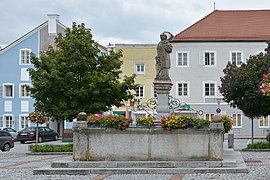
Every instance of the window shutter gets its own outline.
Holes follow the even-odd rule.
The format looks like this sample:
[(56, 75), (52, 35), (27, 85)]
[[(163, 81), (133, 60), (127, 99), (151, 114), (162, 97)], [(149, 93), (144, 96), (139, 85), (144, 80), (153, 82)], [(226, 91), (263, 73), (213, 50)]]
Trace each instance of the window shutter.
[(205, 53), (201, 52), (199, 54), (199, 65), (203, 66), (204, 64), (204, 54)]
[(1, 84), (0, 89), (0, 98), (4, 97), (3, 96), (3, 86)]
[(3, 127), (3, 118), (4, 117), (0, 116), (0, 127)]

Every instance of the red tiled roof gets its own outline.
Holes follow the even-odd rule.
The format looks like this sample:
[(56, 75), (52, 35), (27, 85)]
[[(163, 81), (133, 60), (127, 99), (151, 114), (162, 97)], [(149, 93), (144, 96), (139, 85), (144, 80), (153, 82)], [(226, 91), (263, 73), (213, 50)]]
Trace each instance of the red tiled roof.
[(173, 42), (190, 41), (259, 41), (270, 40), (270, 10), (216, 10), (211, 13), (205, 17), (189, 27), (183, 31), (174, 36), (172, 40)]

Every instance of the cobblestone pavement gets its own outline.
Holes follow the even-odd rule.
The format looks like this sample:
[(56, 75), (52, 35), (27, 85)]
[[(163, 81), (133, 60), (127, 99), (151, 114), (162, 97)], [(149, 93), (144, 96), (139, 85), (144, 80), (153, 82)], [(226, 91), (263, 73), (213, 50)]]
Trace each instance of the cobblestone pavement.
[[(209, 180), (207, 179), (216, 180), (258, 180), (270, 180), (270, 152), (241, 152), (248, 168), (250, 173), (236, 173), (216, 174), (211, 173), (201, 174), (135, 174), (93, 174), (85, 176), (79, 175), (33, 175), (32, 170), (36, 168), (45, 167), (50, 166), (50, 163), (54, 161), (65, 160), (71, 160), (72, 156), (68, 155), (26, 155), (25, 153), (29, 144), (20, 144), (16, 142), (15, 148), (8, 152), (0, 152), (0, 179), (15, 180), (31, 180), (37, 180), (41, 179), (52, 180), (116, 180), (181, 180)], [(250, 140), (244, 139), (235, 140), (235, 149), (245, 148), (247, 143)]]

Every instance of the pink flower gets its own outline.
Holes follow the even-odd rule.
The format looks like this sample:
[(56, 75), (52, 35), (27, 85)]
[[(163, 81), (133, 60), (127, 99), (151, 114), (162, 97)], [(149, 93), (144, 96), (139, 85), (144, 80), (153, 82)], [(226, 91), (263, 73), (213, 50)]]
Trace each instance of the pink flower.
[(100, 119), (102, 118), (102, 114), (98, 114), (97, 118)]
[(195, 129), (198, 127), (196, 126), (192, 127)]
[(170, 131), (170, 128), (166, 128), (166, 130)]

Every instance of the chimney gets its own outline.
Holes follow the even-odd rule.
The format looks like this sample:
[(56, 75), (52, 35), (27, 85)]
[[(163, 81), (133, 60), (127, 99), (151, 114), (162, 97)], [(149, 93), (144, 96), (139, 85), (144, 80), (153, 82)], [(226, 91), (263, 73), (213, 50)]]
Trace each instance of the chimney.
[(48, 31), (49, 35), (57, 35), (57, 23), (59, 20), (59, 15), (57, 14), (48, 14)]

